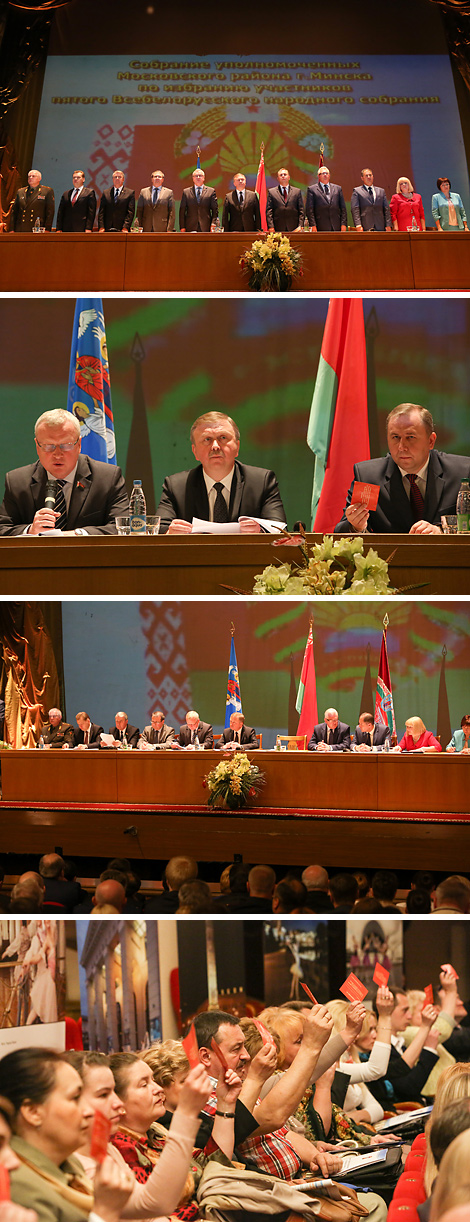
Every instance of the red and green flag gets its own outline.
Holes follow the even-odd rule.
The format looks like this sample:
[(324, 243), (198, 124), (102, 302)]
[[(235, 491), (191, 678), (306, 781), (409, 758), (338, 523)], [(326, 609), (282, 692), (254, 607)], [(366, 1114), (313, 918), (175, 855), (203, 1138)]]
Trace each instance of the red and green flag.
[(313, 623), (311, 619), (303, 660), (301, 676), (297, 693), (296, 710), (300, 714), (297, 734), (306, 734), (310, 737), (314, 727), (318, 722), (318, 717), (316, 687), (316, 680), (313, 643)]
[(375, 711), (375, 722), (380, 725), (388, 726), (391, 735), (396, 733), (396, 727), (387, 648), (387, 640), (388, 616), (384, 616), (383, 632), (377, 679)]
[(264, 144), (261, 144), (260, 159), (255, 188), (259, 200), (261, 219), (261, 226), (264, 232), (267, 232), (266, 212), (267, 194), (264, 159)]

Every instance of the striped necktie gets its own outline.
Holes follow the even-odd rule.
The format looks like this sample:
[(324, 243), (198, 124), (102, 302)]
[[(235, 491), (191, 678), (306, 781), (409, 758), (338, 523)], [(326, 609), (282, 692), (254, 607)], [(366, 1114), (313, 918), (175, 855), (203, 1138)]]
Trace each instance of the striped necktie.
[(407, 474), (407, 478), (410, 483), (410, 502), (414, 511), (414, 521), (419, 521), (423, 519), (424, 509), (424, 501), (421, 492), (417, 483), (417, 477), (416, 473)]
[(58, 487), (55, 499), (55, 512), (58, 512), (60, 516), (56, 520), (55, 529), (62, 530), (66, 529), (67, 517), (67, 511), (65, 497), (63, 489), (66, 480), (57, 480)]

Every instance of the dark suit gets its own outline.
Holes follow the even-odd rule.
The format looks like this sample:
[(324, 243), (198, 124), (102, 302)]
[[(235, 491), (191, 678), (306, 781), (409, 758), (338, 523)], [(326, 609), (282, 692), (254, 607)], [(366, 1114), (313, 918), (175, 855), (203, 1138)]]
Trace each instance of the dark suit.
[[(373, 746), (382, 749), (387, 739), (390, 740), (390, 731), (388, 726), (374, 724), (373, 741)], [(352, 742), (352, 746), (364, 744), (370, 746), (370, 734), (362, 731), (359, 725), (357, 725), (355, 731)]]
[(66, 912), (72, 912), (76, 906), (86, 898), (86, 894), (78, 881), (69, 881), (65, 879), (57, 878), (44, 878), (45, 888), (45, 896), (44, 898), (47, 903), (53, 903), (62, 904)]
[(245, 190), (243, 205), (239, 201), (239, 193), (235, 190), (226, 194), (223, 206), (222, 228), (227, 231), (248, 231), (253, 232), (261, 230), (261, 220), (259, 200), (255, 191)]
[(197, 199), (194, 185), (183, 190), (179, 213), (179, 220), (180, 230), (210, 232), (211, 226), (218, 216), (218, 202), (215, 189), (204, 185), (199, 202)]
[(141, 190), (137, 204), (137, 217), (139, 226), (146, 232), (158, 232), (173, 231), (175, 226), (175, 203), (172, 189), (161, 187), (157, 202), (152, 204), (152, 187), (146, 187)]
[[(240, 736), (241, 740), (241, 748), (249, 746), (250, 750), (259, 749), (259, 743), (256, 737), (255, 729), (245, 725), (243, 725)], [(227, 744), (234, 740), (235, 734), (234, 729), (228, 728), (223, 731), (222, 738), (216, 745), (221, 749)]]
[(73, 741), (74, 731), (72, 725), (63, 721), (57, 726), (53, 726), (49, 723), (43, 727), (42, 732), (43, 742), (52, 749), (62, 749), (66, 743), (69, 747), (73, 746)]
[[(68, 512), (66, 529), (84, 528), (90, 534), (116, 534), (115, 516), (128, 513), (128, 498), (120, 467), (93, 460), (80, 453)], [(44, 506), (46, 484), (49, 476), (38, 460), (33, 464), (8, 472), (6, 476), (4, 500), (0, 510), (0, 535), (21, 535), (32, 522), (36, 511)]]
[[(278, 521), (286, 520), (276, 478), (273, 472), (262, 468), (248, 466), (235, 461), (229, 504), (229, 522), (236, 522), (240, 516), (263, 517)], [(202, 464), (191, 470), (178, 473), (165, 479), (160, 502), (157, 512), (161, 517), (161, 530), (163, 534), (167, 531), (171, 521), (176, 518), (191, 522), (195, 516), (207, 521), (209, 517), (209, 505)]]
[(173, 727), (169, 726), (164, 723), (160, 730), (155, 730), (152, 725), (146, 726), (142, 732), (141, 737), (151, 745), (159, 748), (166, 749), (170, 747), (175, 737), (175, 731)]
[[(332, 736), (331, 743), (333, 751), (345, 751), (350, 750), (351, 737), (350, 732), (350, 726), (339, 721), (336, 727), (332, 732)], [(307, 748), (310, 752), (316, 750), (319, 743), (328, 741), (328, 727), (325, 721), (315, 726)]]
[[(367, 530), (377, 533), (408, 533), (416, 518), (414, 509), (404, 488), (399, 468), (389, 454), (384, 458), (368, 460), (354, 465), (354, 481), (364, 482), (381, 485), (377, 509), (369, 514)], [(423, 516), (423, 520), (439, 526), (441, 515), (455, 514), (457, 497), (462, 478), (470, 478), (470, 458), (439, 452), (434, 449), (430, 453)], [(343, 511), (342, 519), (333, 529), (339, 533), (350, 533), (351, 527)], [(353, 482), (348, 492), (345, 509), (350, 505), (352, 493)]]
[(73, 188), (63, 193), (58, 208), (56, 226), (56, 231), (69, 232), (83, 232), (92, 230), (96, 213), (97, 201), (94, 189), (83, 187), (74, 204), (70, 203), (73, 192)]
[(387, 228), (391, 228), (391, 221), (389, 204), (383, 188), (374, 187), (375, 195), (375, 203), (366, 186), (361, 185), (353, 189), (351, 200), (351, 206), (354, 225), (360, 226), (367, 231), (374, 230), (383, 231)]
[(309, 224), (319, 231), (340, 231), (342, 225), (347, 225), (347, 213), (342, 188), (338, 185), (330, 182), (328, 197), (324, 192), (322, 187), (318, 183), (308, 187), (306, 199), (306, 208)]
[[(125, 734), (127, 741), (129, 747), (136, 748), (140, 737), (140, 732), (138, 728), (133, 726), (128, 723), (123, 733)], [(109, 728), (109, 734), (113, 735), (114, 739), (116, 740), (122, 741), (121, 736), (121, 732), (114, 726)]]
[[(88, 732), (89, 736), (88, 749), (96, 749), (100, 747), (101, 743), (100, 736), (103, 731), (103, 727), (91, 722)], [(80, 728), (77, 727), (74, 731), (74, 747), (84, 744), (84, 731)]]
[(390, 1052), (389, 1064), (385, 1076), (377, 1080), (368, 1082), (368, 1087), (376, 1099), (385, 1108), (390, 1108), (390, 1096), (386, 1087), (386, 1081), (392, 1084), (394, 1095), (393, 1101), (403, 1102), (408, 1100), (420, 1104), (422, 1100), (421, 1092), (431, 1071), (436, 1063), (438, 1054), (432, 1050), (424, 1048), (414, 1066), (410, 1069), (403, 1056), (392, 1044)]
[(131, 189), (123, 186), (116, 202), (114, 195), (114, 186), (102, 193), (99, 206), (98, 223), (98, 228), (108, 231), (129, 231), (134, 219), (135, 209), (135, 192)]
[(299, 188), (289, 186), (287, 194), (287, 200), (284, 199), (279, 185), (269, 189), (267, 194), (266, 219), (268, 230), (291, 232), (297, 228), (303, 226), (305, 216), (303, 196)]
[[(197, 734), (200, 744), (206, 749), (213, 749), (213, 729), (211, 724), (200, 721), (197, 730)], [(188, 725), (184, 723), (180, 728), (179, 734), (177, 735), (176, 740), (182, 747), (186, 747), (191, 743), (192, 731)]]
[(33, 190), (28, 187), (21, 187), (17, 193), (12, 210), (11, 229), (15, 232), (32, 232), (37, 218), (42, 226), (49, 232), (52, 228), (55, 206), (54, 194), (53, 189), (41, 184)]

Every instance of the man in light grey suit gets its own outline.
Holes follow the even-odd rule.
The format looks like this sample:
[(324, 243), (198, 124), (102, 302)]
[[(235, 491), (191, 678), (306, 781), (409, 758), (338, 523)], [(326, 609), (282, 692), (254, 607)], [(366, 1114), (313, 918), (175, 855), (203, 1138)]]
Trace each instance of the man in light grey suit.
[(169, 749), (175, 737), (175, 731), (173, 727), (165, 724), (164, 713), (159, 710), (152, 712), (151, 719), (151, 725), (145, 727), (141, 735), (138, 745), (139, 749), (143, 750), (156, 749)]
[(164, 187), (164, 173), (158, 169), (151, 174), (151, 185), (141, 190), (137, 205), (137, 213), (138, 225), (146, 232), (160, 232), (173, 231), (175, 226), (175, 204), (172, 190)]
[(383, 231), (391, 231), (391, 221), (389, 205), (384, 189), (374, 186), (374, 176), (372, 171), (366, 168), (361, 171), (362, 184), (354, 189), (351, 198), (351, 206), (353, 219), (355, 227), (359, 232), (372, 230)]

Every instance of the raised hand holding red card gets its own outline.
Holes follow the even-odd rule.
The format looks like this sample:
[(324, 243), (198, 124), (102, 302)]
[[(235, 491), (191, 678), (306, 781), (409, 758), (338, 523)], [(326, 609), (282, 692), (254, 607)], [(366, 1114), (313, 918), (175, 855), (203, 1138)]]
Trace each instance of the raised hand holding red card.
[(0, 1201), (8, 1201), (11, 1199), (10, 1192), (10, 1182), (9, 1173), (6, 1167), (0, 1164)]
[(346, 996), (349, 1001), (354, 1002), (361, 1001), (368, 995), (368, 990), (354, 973), (350, 973), (346, 980), (340, 988), (340, 991)]
[(275, 1046), (275, 1042), (272, 1035), (259, 1019), (254, 1018), (253, 1020), (254, 1024), (257, 1028), (261, 1036), (263, 1044), (266, 1045)]
[(373, 981), (379, 986), (387, 986), (390, 974), (388, 970), (383, 967), (383, 965), (376, 961), (373, 977)]
[(424, 990), (425, 996), (425, 1005), (433, 1005), (434, 1003), (433, 992), (433, 988), (432, 984), (427, 985)]
[(459, 976), (453, 967), (450, 963), (446, 963), (441, 965), (441, 970), (447, 973), (453, 977), (453, 979), (458, 980)]
[(351, 504), (361, 504), (370, 511), (374, 511), (377, 506), (380, 489), (380, 485), (376, 485), (367, 483), (363, 483), (356, 481), (353, 486), (351, 498)]
[(211, 1042), (211, 1047), (213, 1051), (217, 1057), (224, 1071), (228, 1071), (229, 1067), (223, 1054), (221, 1050), (214, 1037), (212, 1037)]

